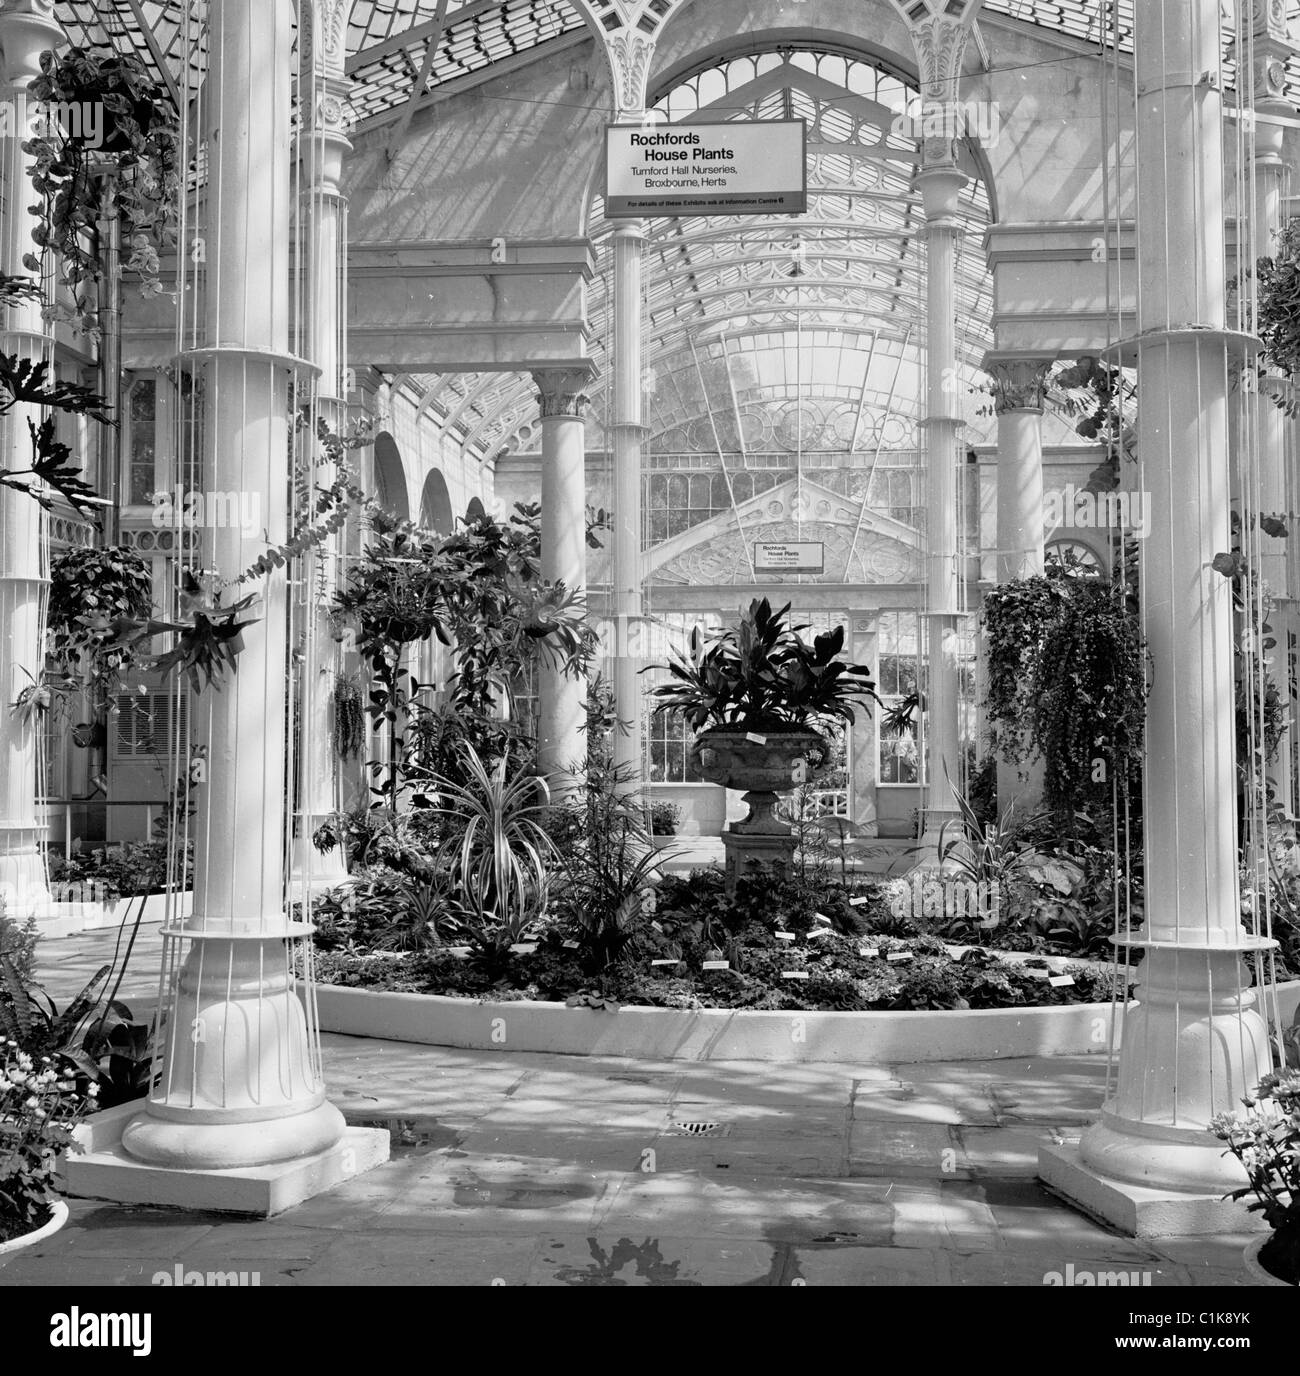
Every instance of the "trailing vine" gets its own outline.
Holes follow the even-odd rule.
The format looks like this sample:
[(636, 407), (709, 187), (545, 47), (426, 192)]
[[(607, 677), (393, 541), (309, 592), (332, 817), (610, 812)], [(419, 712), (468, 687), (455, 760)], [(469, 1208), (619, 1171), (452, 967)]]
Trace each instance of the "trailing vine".
[[(90, 329), (93, 318), (92, 290), (102, 281), (104, 270), (99, 244), (106, 194), (104, 170), (113, 172), (115, 208), (122, 225), (126, 269), (140, 276), (143, 296), (161, 294), (160, 253), (174, 242), (181, 188), (178, 115), (167, 92), (154, 81), (147, 66), (135, 55), (75, 48), (41, 55), (41, 72), (30, 88), (31, 97), (48, 110), (53, 107), (69, 117), (69, 129), (48, 116), (36, 134), (22, 145), (33, 161), (30, 177), (40, 200), (32, 239), (57, 255), (81, 325)], [(41, 272), (39, 257), (30, 253), (22, 260), (29, 271)]]
[(332, 727), (334, 753), (342, 760), (347, 760), (359, 754), (365, 742), (366, 717), (360, 682), (356, 675), (339, 675), (336, 679), (332, 691), (333, 722)]
[(1147, 687), (1147, 657), (1135, 613), (1117, 587), (1056, 571), (1040, 577), (1017, 580), (991, 591), (984, 600), (984, 627), (988, 645), (988, 685), (984, 706), (996, 751), (1011, 762), (1021, 763), (1036, 754), (1043, 758), (1045, 801), (1068, 825), (1073, 815), (1095, 804), (1108, 804), (1112, 776), (1126, 785), (1140, 767)]

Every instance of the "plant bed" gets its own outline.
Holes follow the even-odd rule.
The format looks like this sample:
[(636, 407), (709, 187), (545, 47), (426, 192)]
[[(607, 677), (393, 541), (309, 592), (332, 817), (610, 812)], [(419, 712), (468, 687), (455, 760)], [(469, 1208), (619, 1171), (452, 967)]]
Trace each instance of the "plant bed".
[(55, 1200), (49, 1206), (44, 1218), (34, 1230), (27, 1230), (26, 1225), (0, 1217), (0, 1266), (18, 1252), (43, 1241), (57, 1232), (64, 1226), (69, 1215), (68, 1205), (61, 1200)]
[[(1105, 1053), (1111, 1034), (1112, 1006), (1108, 1003), (957, 1011), (835, 1012), (593, 1006), (521, 999), (497, 1001), (324, 985), (315, 990), (322, 1031), (423, 1044), (498, 1051), (601, 1055), (657, 1060), (752, 1060), (778, 1062), (904, 1063)], [(1118, 1042), (1123, 1015), (1114, 1035)]]
[[(745, 944), (729, 943), (727, 950), (656, 965), (650, 959), (625, 961), (594, 976), (585, 970), (579, 951), (550, 935), (530, 951), (514, 951), (504, 965), (491, 967), (447, 949), (376, 959), (373, 953), (323, 952), (317, 955), (317, 978), (323, 983), (349, 987), (499, 1001), (577, 1002), (683, 1009), (751, 1009), (783, 1012), (968, 1010), (1057, 1006), (1110, 1001), (1112, 976), (1109, 967), (1072, 963), (1057, 972), (1044, 958), (1029, 956), (1015, 963), (974, 947), (956, 957), (934, 937), (908, 939), (849, 937), (828, 930), (789, 941), (756, 933)], [(1052, 979), (1070, 979), (1070, 984), (1051, 984)]]

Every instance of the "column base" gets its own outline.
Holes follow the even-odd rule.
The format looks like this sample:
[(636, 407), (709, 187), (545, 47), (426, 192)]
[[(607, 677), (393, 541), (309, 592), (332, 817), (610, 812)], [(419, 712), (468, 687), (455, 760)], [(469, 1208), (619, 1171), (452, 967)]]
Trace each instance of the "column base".
[[(1159, 1185), (1142, 1185), (1105, 1176), (1084, 1160), (1079, 1143), (1039, 1148), (1038, 1177), (1045, 1187), (1077, 1209), (1134, 1237), (1154, 1238), (1204, 1236), (1265, 1231), (1267, 1227), (1258, 1214), (1248, 1212), (1244, 1203), (1224, 1199), (1221, 1193), (1178, 1190)], [(1238, 1179), (1232, 1188), (1245, 1184), (1244, 1179)]]
[(226, 1168), (182, 1168), (147, 1163), (130, 1155), (122, 1145), (123, 1132), (140, 1111), (139, 1103), (129, 1103), (96, 1115), (75, 1130), (76, 1139), (86, 1148), (84, 1154), (68, 1155), (62, 1167), (70, 1196), (122, 1203), (172, 1207), (266, 1217), (277, 1214), (389, 1160), (390, 1134), (380, 1129), (346, 1128), (340, 1138), (324, 1149), (273, 1164)]
[(321, 1102), (301, 1112), (274, 1118), (249, 1117), (241, 1121), (199, 1121), (182, 1111), (157, 1117), (149, 1106), (123, 1129), (122, 1148), (140, 1162), (182, 1169), (233, 1169), (274, 1164), (325, 1151), (340, 1139), (347, 1127), (340, 1112), (329, 1102)]

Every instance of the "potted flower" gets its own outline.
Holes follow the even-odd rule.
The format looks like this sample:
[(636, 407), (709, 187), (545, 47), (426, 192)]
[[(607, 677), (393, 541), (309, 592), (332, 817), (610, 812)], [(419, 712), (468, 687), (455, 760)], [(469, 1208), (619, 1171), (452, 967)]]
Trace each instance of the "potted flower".
[(807, 626), (789, 624), (789, 604), (775, 612), (766, 598), (753, 601), (737, 626), (705, 640), (698, 628), (692, 631), (688, 656), (666, 666), (673, 680), (653, 691), (661, 710), (679, 711), (696, 734), (690, 758), (706, 781), (744, 791), (750, 815), (724, 830), (729, 892), (750, 865), (789, 864), (795, 839), (789, 826), (774, 814), (779, 794), (809, 781), (829, 761), (830, 745), (816, 723), (836, 719), (852, 723), (858, 708), (880, 701), (868, 668), (838, 659), (844, 643), (843, 626), (819, 635), (809, 645), (800, 634)]
[(61, 1228), (68, 1215), (67, 1206), (58, 1197), (53, 1184), (61, 1154), (73, 1147), (73, 1130), (98, 1092), (98, 1085), (88, 1087), (89, 1100), (77, 1089), (71, 1066), (60, 1066), (49, 1055), (35, 1059), (11, 1039), (0, 1039), (0, 1266), (17, 1251), (41, 1241)]
[(1300, 1070), (1287, 1069), (1264, 1076), (1253, 1099), (1244, 1100), (1245, 1110), (1216, 1115), (1209, 1127), (1244, 1166), (1250, 1183), (1228, 1196), (1234, 1199), (1255, 1195), (1247, 1210), (1261, 1212), (1273, 1232), (1252, 1242), (1246, 1250), (1246, 1268), (1259, 1283), (1300, 1285)]

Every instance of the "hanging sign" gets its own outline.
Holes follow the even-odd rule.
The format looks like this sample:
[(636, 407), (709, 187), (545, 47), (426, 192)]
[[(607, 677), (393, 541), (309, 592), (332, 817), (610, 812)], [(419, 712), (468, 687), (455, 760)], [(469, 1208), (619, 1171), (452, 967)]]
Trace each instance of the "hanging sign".
[(754, 573), (824, 573), (824, 544), (820, 542), (756, 542), (754, 548)]
[(674, 125), (610, 125), (607, 130), (607, 173), (605, 215), (609, 217), (790, 214), (807, 211), (806, 124), (801, 120)]

